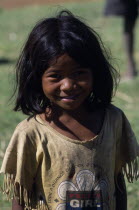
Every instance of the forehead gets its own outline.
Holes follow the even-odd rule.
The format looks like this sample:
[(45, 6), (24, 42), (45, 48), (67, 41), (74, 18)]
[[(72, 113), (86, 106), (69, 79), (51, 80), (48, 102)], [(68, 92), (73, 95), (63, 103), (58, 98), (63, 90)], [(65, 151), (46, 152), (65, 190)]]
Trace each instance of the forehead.
[(54, 60), (50, 63), (50, 67), (54, 67), (65, 66), (80, 66), (76, 61), (67, 54), (64, 54), (58, 57), (58, 58)]

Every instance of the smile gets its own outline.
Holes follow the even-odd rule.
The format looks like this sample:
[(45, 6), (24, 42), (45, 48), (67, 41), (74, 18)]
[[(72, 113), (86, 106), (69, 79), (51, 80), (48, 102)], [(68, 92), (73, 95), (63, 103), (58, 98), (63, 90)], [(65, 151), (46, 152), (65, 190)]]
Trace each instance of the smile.
[(78, 95), (64, 96), (60, 96), (59, 99), (64, 100), (76, 100), (79, 95), (78, 93)]

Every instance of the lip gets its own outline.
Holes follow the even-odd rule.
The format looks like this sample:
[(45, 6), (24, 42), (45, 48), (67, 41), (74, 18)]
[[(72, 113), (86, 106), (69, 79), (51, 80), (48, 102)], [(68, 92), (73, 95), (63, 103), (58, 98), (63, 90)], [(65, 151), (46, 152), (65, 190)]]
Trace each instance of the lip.
[(60, 100), (68, 101), (69, 100), (76, 100), (79, 96), (79, 94), (77, 94), (75, 95), (63, 96), (59, 96)]

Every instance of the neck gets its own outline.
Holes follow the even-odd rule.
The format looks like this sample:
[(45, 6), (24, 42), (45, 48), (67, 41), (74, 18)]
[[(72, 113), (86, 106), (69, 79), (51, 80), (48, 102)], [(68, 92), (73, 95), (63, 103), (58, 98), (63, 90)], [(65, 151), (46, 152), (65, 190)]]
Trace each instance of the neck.
[(65, 110), (61, 108), (56, 106), (52, 106), (52, 108), (48, 110), (46, 110), (46, 118), (50, 121), (61, 121), (63, 119), (74, 119), (78, 121), (82, 121), (86, 119), (84, 118), (88, 118), (90, 114), (84, 107), (81, 107), (77, 109), (73, 110)]

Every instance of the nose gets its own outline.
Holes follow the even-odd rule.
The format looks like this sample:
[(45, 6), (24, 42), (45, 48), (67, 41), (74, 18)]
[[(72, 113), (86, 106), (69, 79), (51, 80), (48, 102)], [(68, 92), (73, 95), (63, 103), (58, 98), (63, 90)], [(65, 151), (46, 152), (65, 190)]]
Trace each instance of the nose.
[(63, 91), (69, 91), (73, 90), (76, 86), (75, 81), (73, 79), (69, 78), (66, 78), (62, 80), (61, 89)]

